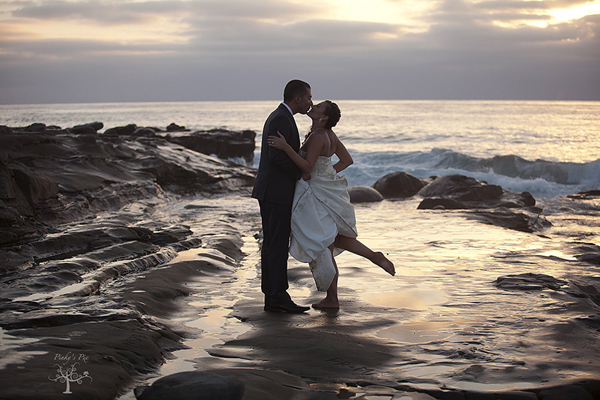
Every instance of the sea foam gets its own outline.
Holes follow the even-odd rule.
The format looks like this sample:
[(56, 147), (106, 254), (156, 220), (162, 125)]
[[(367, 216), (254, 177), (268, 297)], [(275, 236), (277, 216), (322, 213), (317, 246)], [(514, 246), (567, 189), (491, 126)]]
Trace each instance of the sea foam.
[(400, 171), (410, 173), (420, 178), (458, 174), (469, 176), (519, 192), (527, 191), (536, 197), (558, 197), (600, 187), (600, 159), (589, 163), (557, 162), (542, 160), (531, 161), (515, 155), (497, 156), (489, 158), (478, 158), (445, 149), (433, 149), (429, 152), (419, 152), (401, 153), (391, 152), (369, 153), (353, 153), (355, 164), (345, 172), (351, 185), (371, 185), (379, 178), (389, 173)]

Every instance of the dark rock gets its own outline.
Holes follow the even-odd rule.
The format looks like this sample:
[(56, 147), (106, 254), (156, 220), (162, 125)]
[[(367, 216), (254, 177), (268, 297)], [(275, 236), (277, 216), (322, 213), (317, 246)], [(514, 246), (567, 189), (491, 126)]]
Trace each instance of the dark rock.
[(426, 198), (418, 205), (417, 209), (466, 209), (470, 208), (463, 202), (456, 200), (448, 198)]
[(583, 200), (595, 199), (599, 197), (600, 197), (600, 190), (591, 190), (589, 191), (579, 192), (579, 193), (572, 195), (566, 196), (569, 198)]
[[(21, 363), (5, 366), (0, 377), (1, 399), (56, 399), (65, 398), (88, 399), (114, 399), (122, 395), (125, 388), (133, 383), (133, 375), (153, 372), (163, 363), (169, 347), (176, 348), (180, 337), (166, 327), (140, 318), (130, 318), (125, 320), (77, 322), (65, 325), (56, 325), (23, 330), (16, 334), (25, 337), (35, 337), (40, 339), (29, 345), (28, 351), (35, 351), (40, 356), (30, 357)], [(93, 380), (80, 385), (72, 384), (73, 392), (71, 396), (64, 396), (65, 383), (48, 380), (48, 375), (57, 369), (51, 369), (55, 354), (64, 355), (68, 353), (84, 354), (87, 360), (77, 364), (78, 372), (88, 371)], [(73, 336), (73, 332), (79, 333)]]
[(425, 186), (425, 182), (418, 178), (417, 178), (410, 174), (403, 172), (396, 172), (384, 176), (375, 182), (372, 186), (385, 198), (408, 198), (415, 195)]
[(538, 397), (534, 393), (522, 391), (507, 391), (503, 392), (495, 393), (497, 400), (538, 400)]
[[(133, 136), (137, 128), (134, 124), (123, 127), (110, 129), (103, 134), (76, 134), (69, 130), (29, 132), (21, 127), (0, 136), (0, 176), (0, 241), (3, 245), (16, 244), (22, 239), (31, 239), (47, 232), (51, 225), (74, 221), (92, 215), (98, 211), (113, 210), (134, 201), (164, 195), (165, 191), (191, 195), (224, 193), (234, 190), (245, 190), (253, 184), (255, 171), (251, 168), (212, 158), (171, 143), (150, 130), (151, 136)], [(212, 134), (223, 149), (227, 149), (229, 138), (235, 146), (242, 141), (248, 148), (241, 154), (253, 158), (253, 131), (251, 136), (244, 133)], [(177, 238), (170, 233), (163, 233), (153, 238), (163, 243), (168, 243)], [(82, 126), (81, 131), (100, 128), (101, 122)]]
[(552, 226), (552, 224), (547, 220), (539, 215), (532, 216), (521, 212), (514, 212), (507, 209), (501, 208), (489, 211), (475, 211), (468, 214), (469, 218), (479, 219), (490, 224), (524, 232), (532, 233)]
[[(496, 185), (490, 185), (474, 178), (460, 175), (449, 175), (442, 177), (437, 177), (430, 183), (422, 188), (417, 194), (425, 198), (419, 207), (421, 209), (431, 209), (438, 206), (443, 206), (449, 209), (466, 209), (489, 208), (514, 208), (531, 207), (535, 205), (535, 200), (529, 192), (517, 193), (505, 190)], [(455, 200), (450, 202), (447, 207), (442, 200)]]
[(25, 128), (25, 131), (30, 132), (41, 132), (45, 130), (46, 129), (46, 125), (42, 123), (35, 123), (30, 125)]
[(178, 400), (240, 400), (244, 392), (244, 384), (240, 381), (234, 378), (221, 376), (211, 373), (196, 371), (188, 371), (174, 374), (164, 377), (154, 382), (151, 386), (147, 387), (142, 390), (137, 390), (135, 394), (138, 400), (163, 400), (167, 399)]
[(68, 129), (71, 133), (76, 134), (93, 134), (98, 133), (96, 132), (104, 127), (104, 126), (102, 122), (94, 122), (90, 123), (81, 125), (78, 125), (69, 129)]
[(152, 137), (156, 135), (156, 131), (152, 128), (147, 127), (145, 128), (140, 128), (142, 127), (135, 129), (133, 133), (131, 134), (134, 136), (141, 136)]
[(465, 400), (465, 395), (462, 391), (456, 390), (452, 390), (430, 389), (423, 389), (422, 393), (424, 393), (430, 396), (435, 399), (440, 400)]
[(125, 126), (120, 127), (116, 127), (105, 130), (104, 135), (132, 135), (137, 128), (137, 125), (134, 124), (130, 124)]
[(73, 194), (79, 192), (79, 190), (76, 186), (71, 183), (59, 183), (58, 186), (59, 191), (63, 193)]
[(12, 226), (19, 221), (19, 215), (18, 211), (13, 208), (7, 207), (5, 203), (0, 200), (0, 227), (7, 227)]
[(540, 391), (538, 395), (540, 399), (549, 400), (562, 400), (566, 399), (571, 400), (594, 400), (591, 394), (585, 390), (585, 388), (579, 385), (567, 385), (563, 386), (545, 389)]
[(365, 186), (353, 186), (348, 188), (351, 203), (376, 202), (382, 201), (383, 197), (380, 192), (371, 187)]
[(522, 192), (520, 195), (521, 200), (525, 207), (532, 207), (536, 205), (536, 201), (532, 194), (528, 192)]
[(168, 131), (166, 132), (181, 131), (186, 131), (186, 130), (185, 126), (180, 126), (174, 123), (169, 124), (166, 129)]
[(600, 246), (592, 244), (587, 244), (585, 245), (581, 245), (576, 248), (580, 253), (574, 256), (579, 260), (591, 263), (592, 264), (600, 265)]
[(58, 185), (52, 180), (43, 176), (35, 175), (23, 169), (15, 168), (10, 170), (12, 171), (14, 177), (14, 181), (25, 197), (31, 206), (35, 206), (41, 201), (57, 196), (58, 192)]
[(567, 281), (560, 280), (548, 275), (531, 273), (526, 273), (522, 274), (518, 274), (499, 277), (495, 282), (496, 286), (503, 289), (522, 290), (541, 290), (546, 289), (559, 290), (562, 286), (567, 284)]
[(237, 379), (244, 383), (244, 398), (260, 400), (307, 399), (314, 400), (333, 400), (338, 398), (334, 393), (320, 392), (312, 391), (310, 386), (305, 380), (298, 376), (290, 374), (280, 370), (274, 369), (267, 370), (260, 369), (232, 368), (230, 369), (220, 369), (207, 371), (218, 375)]
[(215, 155), (220, 158), (225, 159), (242, 158), (248, 163), (252, 162), (254, 157), (255, 143), (256, 132), (250, 131), (244, 131), (238, 132), (219, 129), (214, 129), (207, 131), (198, 131), (190, 133), (176, 132), (171, 132), (167, 138), (170, 142), (178, 144), (192, 150), (208, 155)]
[(423, 197), (449, 197), (461, 201), (478, 201), (496, 199), (502, 195), (502, 188), (496, 185), (488, 185), (487, 183), (479, 181), (474, 178), (455, 174), (437, 178), (418, 192)]
[(585, 380), (580, 382), (581, 385), (591, 394), (594, 399), (600, 399), (600, 381), (596, 380)]

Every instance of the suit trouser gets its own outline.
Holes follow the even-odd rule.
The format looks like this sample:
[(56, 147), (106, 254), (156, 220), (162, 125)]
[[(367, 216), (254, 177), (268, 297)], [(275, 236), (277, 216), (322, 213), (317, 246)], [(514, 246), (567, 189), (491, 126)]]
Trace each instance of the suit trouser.
[(275, 305), (284, 304), (292, 300), (287, 292), (288, 286), (287, 265), (291, 227), (291, 219), (292, 205), (286, 205), (274, 203), (266, 201), (259, 201), (263, 231), (263, 240), (261, 252), (261, 289), (265, 296), (265, 305)]

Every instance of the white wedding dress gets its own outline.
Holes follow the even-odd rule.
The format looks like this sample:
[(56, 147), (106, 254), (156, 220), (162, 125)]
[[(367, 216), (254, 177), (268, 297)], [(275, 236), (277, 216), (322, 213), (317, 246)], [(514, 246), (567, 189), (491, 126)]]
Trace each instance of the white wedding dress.
[[(311, 177), (309, 181), (299, 180), (296, 185), (292, 213), (290, 254), (299, 261), (309, 263), (318, 291), (325, 291), (330, 287), (336, 272), (329, 247), (333, 242), (338, 234), (354, 238), (357, 236), (355, 213), (347, 190), (348, 186), (346, 177), (337, 175), (332, 165), (331, 157), (319, 156), (311, 172)], [(341, 253), (342, 249), (334, 249), (334, 255)]]

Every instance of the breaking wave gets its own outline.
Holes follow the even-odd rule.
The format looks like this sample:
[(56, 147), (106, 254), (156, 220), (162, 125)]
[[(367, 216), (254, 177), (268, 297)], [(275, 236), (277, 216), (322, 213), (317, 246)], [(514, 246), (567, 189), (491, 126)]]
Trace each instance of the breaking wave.
[(600, 159), (588, 163), (556, 162), (544, 160), (527, 160), (516, 155), (501, 155), (488, 158), (479, 158), (445, 149), (433, 149), (429, 152), (418, 152), (402, 153), (390, 152), (368, 153), (353, 153), (355, 164), (347, 170), (346, 174), (351, 185), (370, 185), (383, 176), (391, 172), (402, 171), (412, 174), (420, 178), (453, 174), (467, 175), (517, 192), (528, 191), (536, 197), (557, 197), (600, 188)]

